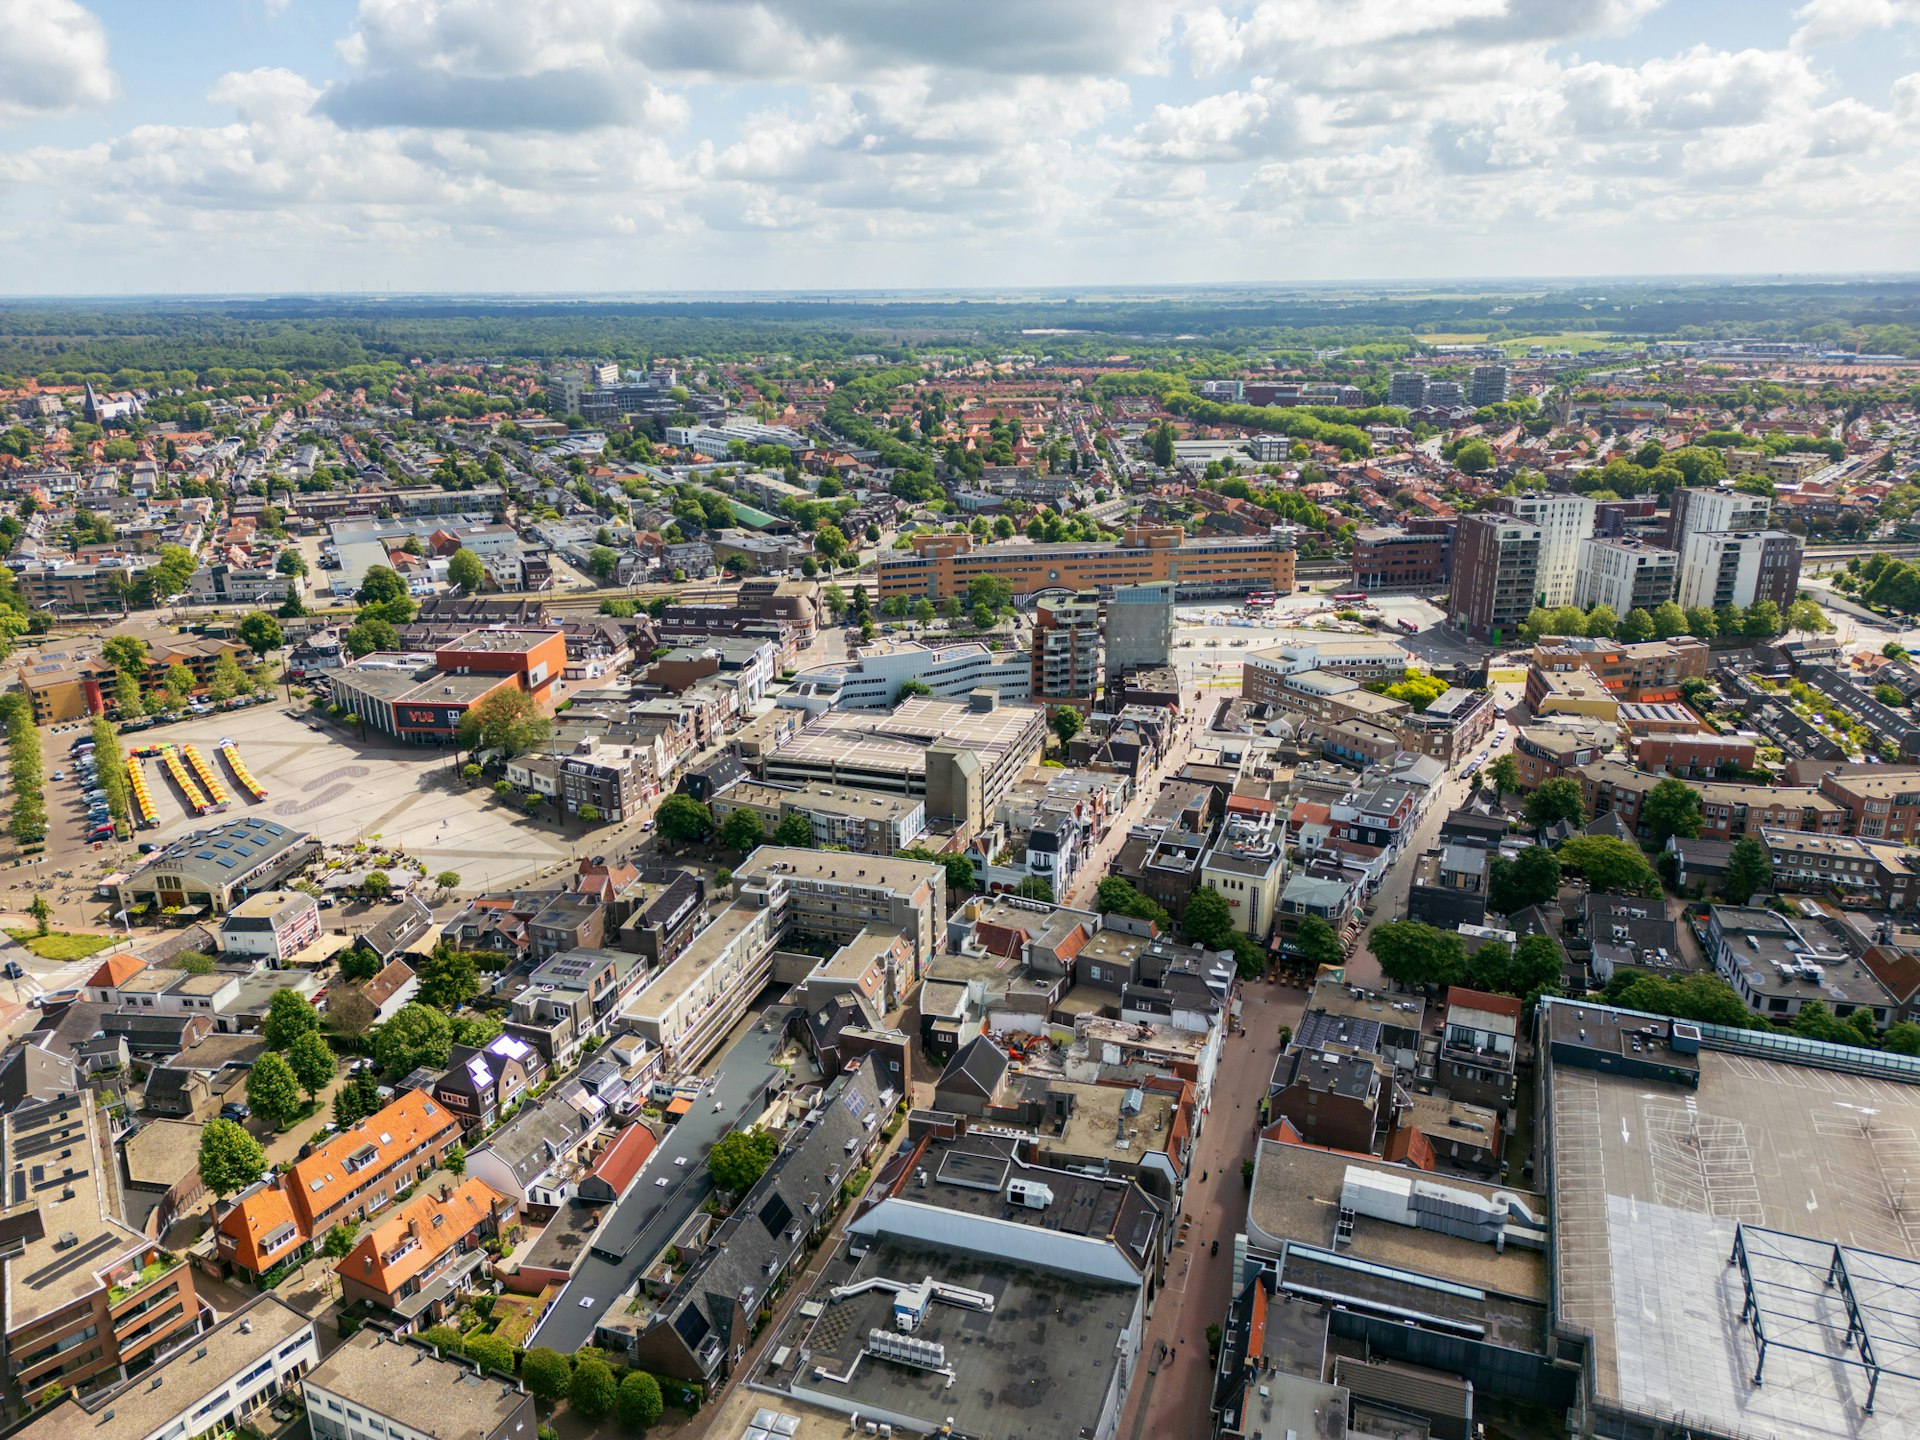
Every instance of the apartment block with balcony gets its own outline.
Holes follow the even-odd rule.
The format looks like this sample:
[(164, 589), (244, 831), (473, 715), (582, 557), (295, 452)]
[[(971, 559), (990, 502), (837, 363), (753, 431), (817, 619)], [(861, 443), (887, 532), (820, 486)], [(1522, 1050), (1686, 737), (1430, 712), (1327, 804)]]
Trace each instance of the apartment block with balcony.
[(648, 971), (644, 958), (631, 952), (598, 948), (578, 948), (561, 951), (542, 961), (526, 975), (524, 984), (512, 996), (508, 1032), (533, 1044), (549, 1068), (558, 1074), (571, 1068), (589, 1037), (604, 1038), (611, 1030), (622, 1003), (633, 994)]
[(118, 1162), (93, 1093), (85, 1090), (20, 1104), (0, 1119), (0, 1151), (10, 1204), (0, 1212), (0, 1265), (4, 1265), (5, 1325), (4, 1375), (7, 1398), (16, 1407), (49, 1390), (90, 1390), (145, 1371), (171, 1344), (196, 1333), (200, 1313), (190, 1265), (126, 1223), (119, 1213)]
[(1647, 545), (1634, 538), (1591, 537), (1581, 542), (1572, 604), (1586, 611), (1603, 604), (1613, 609), (1619, 617), (1634, 609), (1652, 610), (1675, 596), (1679, 556), (1671, 550)]
[(1497, 510), (1540, 527), (1541, 535), (1536, 583), (1542, 604), (1550, 608), (1572, 603), (1582, 542), (1594, 534), (1596, 502), (1586, 496), (1532, 491), (1515, 496), (1500, 497), (1493, 502)]
[(1530, 610), (1541, 600), (1541, 569), (1544, 532), (1539, 524), (1496, 514), (1482, 513), (1465, 518), (1456, 533), (1449, 610), (1451, 623), (1475, 638), (1495, 644), (1512, 642)]
[(735, 872), (735, 901), (712, 919), (671, 964), (651, 974), (623, 1009), (624, 1025), (661, 1049), (671, 1064), (690, 1069), (705, 1060), (747, 1013), (749, 1004), (771, 977), (772, 952), (791, 934), (849, 944), (871, 929), (877, 937), (904, 942), (886, 946), (887, 974), (882, 978), (883, 1008), (893, 1009), (919, 980), (946, 930), (945, 869), (922, 861), (762, 845)]
[(1690, 534), (1681, 553), (1679, 601), (1683, 606), (1717, 609), (1727, 606), (1746, 608), (1762, 600), (1773, 602), (1783, 613), (1798, 594), (1803, 544), (1799, 537), (1776, 529), (1748, 531), (1700, 531)]
[(1084, 713), (1090, 711), (1099, 692), (1101, 676), (1102, 627), (1099, 594), (1094, 591), (1082, 591), (1069, 596), (1044, 596), (1036, 604), (1031, 643), (1032, 670), (1030, 692), (1033, 703), (1050, 707), (1070, 706)]
[(1503, 1123), (1514, 1102), (1522, 1005), (1518, 999), (1454, 986), (1448, 992), (1436, 1077), (1454, 1100), (1485, 1106), (1498, 1112)]
[(1392, 592), (1434, 593), (1446, 584), (1453, 537), (1448, 531), (1422, 533), (1400, 528), (1362, 527), (1354, 535), (1352, 554), (1353, 588), (1373, 593)]

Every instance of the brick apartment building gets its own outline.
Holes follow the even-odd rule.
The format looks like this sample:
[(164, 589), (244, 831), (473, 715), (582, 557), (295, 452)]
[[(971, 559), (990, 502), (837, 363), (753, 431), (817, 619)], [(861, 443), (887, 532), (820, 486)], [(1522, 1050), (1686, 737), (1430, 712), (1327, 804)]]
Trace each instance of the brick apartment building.
[(1017, 541), (977, 547), (969, 534), (955, 532), (913, 536), (914, 554), (883, 556), (878, 571), (879, 596), (940, 599), (965, 594), (974, 579), (991, 576), (1005, 580), (1017, 596), (1052, 588), (1112, 590), (1122, 586), (1173, 582), (1182, 598), (1243, 595), (1253, 591), (1292, 591), (1296, 560), (1292, 534), (1191, 540), (1177, 524), (1128, 526), (1117, 544), (1091, 543), (1036, 544)]

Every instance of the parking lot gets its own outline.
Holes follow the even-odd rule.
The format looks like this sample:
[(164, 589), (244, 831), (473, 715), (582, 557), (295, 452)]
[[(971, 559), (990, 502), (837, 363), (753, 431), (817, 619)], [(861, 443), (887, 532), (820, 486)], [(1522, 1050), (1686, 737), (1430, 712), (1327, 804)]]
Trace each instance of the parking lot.
[[(234, 796), (226, 815), (259, 815), (312, 833), (326, 843), (346, 843), (374, 836), (423, 862), (429, 876), (449, 869), (461, 875), (464, 888), (515, 882), (570, 856), (570, 847), (552, 826), (524, 818), (497, 800), (486, 786), (470, 789), (460, 780), (455, 753), (400, 745), (373, 738), (355, 739), (335, 725), (292, 715), (279, 704), (184, 720), (122, 737), (123, 748), (194, 742)], [(136, 842), (161, 844), (222, 818), (194, 816), (160, 760), (142, 761), (161, 823), (94, 855), (85, 838), (85, 805), (70, 761), (69, 746), (84, 730), (47, 730), (46, 771), (65, 770), (68, 778), (48, 783), (49, 859), (59, 866), (133, 863)], [(231, 738), (268, 797), (258, 802), (239, 792), (214, 748), (222, 738)]]

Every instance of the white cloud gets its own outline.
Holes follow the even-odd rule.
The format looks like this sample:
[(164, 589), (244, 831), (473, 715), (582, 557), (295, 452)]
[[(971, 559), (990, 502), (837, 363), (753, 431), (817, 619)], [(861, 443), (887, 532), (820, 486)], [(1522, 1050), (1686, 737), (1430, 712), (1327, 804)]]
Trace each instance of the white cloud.
[(103, 105), (114, 96), (115, 78), (108, 64), (107, 34), (97, 17), (73, 0), (0, 0), (0, 107), (0, 123), (9, 123)]
[(1899, 25), (1920, 23), (1920, 0), (1809, 0), (1793, 14), (1802, 23), (1791, 39), (1795, 49), (1840, 43), (1852, 40), (1869, 31), (1891, 28)]
[[(1613, 270), (1623, 241), (1652, 265), (1701, 252), (1705, 229), (1734, 245), (1718, 262), (1823, 269), (1903, 254), (1920, 212), (1904, 135), (1920, 118), (1920, 74), (1877, 94), (1848, 90), (1833, 59), (1908, 17), (1920, 0), (1817, 0), (1793, 10), (1794, 44), (1734, 48), (1675, 6), (1656, 45), (1637, 28), (1656, 0), (976, 0), (964, 5), (903, 7), (890, 0), (542, 0), (362, 0), (349, 32), (331, 36), (342, 76), (329, 82), (299, 51), (198, 85), (220, 117), (209, 125), (151, 112), (89, 142), (0, 152), (7, 202), (0, 255), (80, 269), (99, 256), (173, 257), (180, 285), (274, 287), (289, 264), (376, 266), (397, 283), (456, 286), (738, 285), (1193, 279), (1324, 272), (1566, 269), (1584, 255)], [(73, 113), (113, 95), (104, 32), (73, 0), (0, 0), (0, 16), (25, 15), (44, 53), (28, 84), (0, 89), (0, 120)]]

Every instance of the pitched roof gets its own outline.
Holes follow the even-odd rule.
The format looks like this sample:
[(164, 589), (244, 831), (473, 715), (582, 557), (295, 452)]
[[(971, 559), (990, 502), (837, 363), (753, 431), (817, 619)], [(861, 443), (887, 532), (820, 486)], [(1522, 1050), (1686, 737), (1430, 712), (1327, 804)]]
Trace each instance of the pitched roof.
[(385, 1004), (416, 972), (402, 960), (394, 959), (388, 963), (370, 979), (365, 982), (360, 994), (377, 1008)]
[(592, 1166), (591, 1175), (607, 1184), (616, 1196), (623, 1195), (655, 1149), (657, 1142), (651, 1130), (646, 1125), (635, 1123), (623, 1129), (613, 1143)]
[(976, 1037), (958, 1050), (949, 1062), (936, 1085), (936, 1092), (951, 1088), (970, 1089), (983, 1098), (992, 1096), (1007, 1070), (1007, 1055), (985, 1035)]
[(85, 984), (93, 988), (114, 988), (141, 971), (147, 968), (145, 961), (123, 950), (107, 956)]
[[(286, 1175), (286, 1184), (303, 1216), (317, 1216), (331, 1209), (349, 1194), (409, 1154), (449, 1132), (458, 1133), (459, 1123), (441, 1106), (419, 1092), (410, 1091), (397, 1097), (379, 1112), (319, 1146), (304, 1159), (295, 1162)], [(369, 1148), (376, 1152), (370, 1161), (349, 1168), (348, 1161)]]
[(467, 1178), (443, 1200), (437, 1190), (414, 1197), (361, 1236), (351, 1252), (336, 1265), (336, 1273), (393, 1296), (406, 1281), (422, 1273), (490, 1217), (494, 1206), (506, 1200), (479, 1179)]
[(309, 1237), (286, 1192), (269, 1185), (244, 1196), (221, 1220), (218, 1229), (220, 1234), (233, 1237), (236, 1242), (233, 1258), (238, 1264), (255, 1273), (266, 1273), (276, 1260)]

